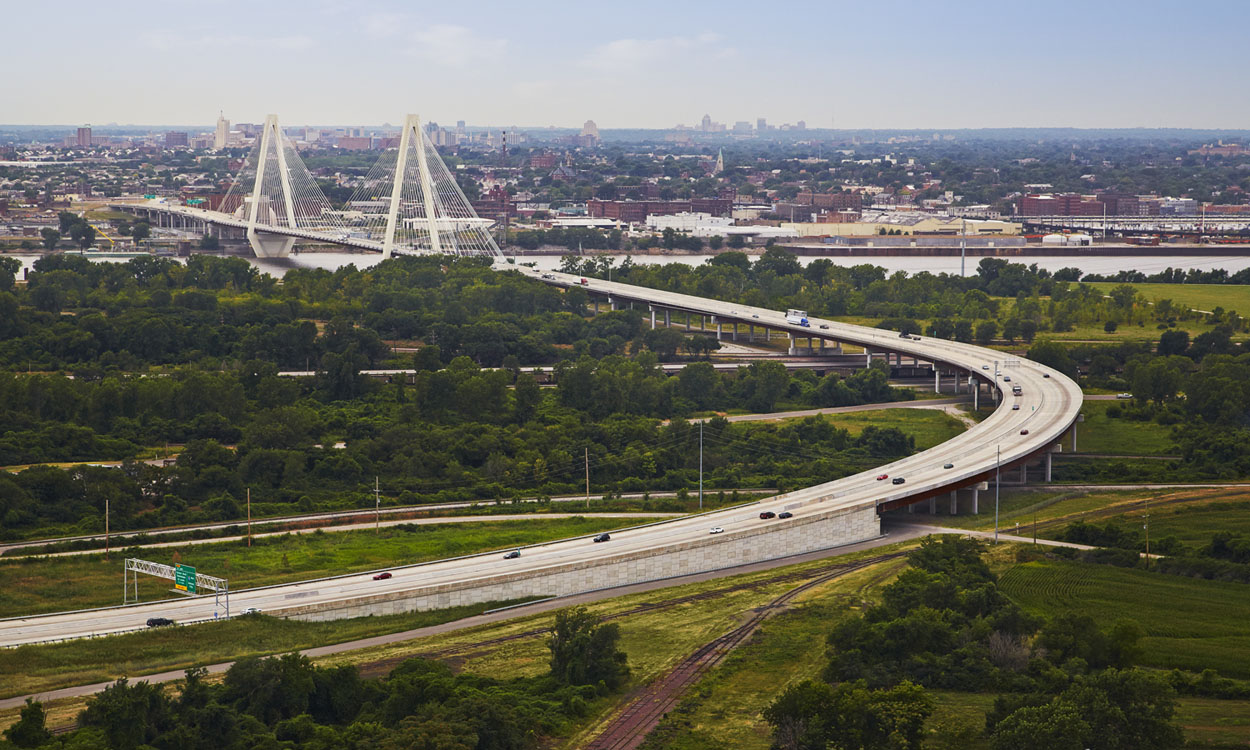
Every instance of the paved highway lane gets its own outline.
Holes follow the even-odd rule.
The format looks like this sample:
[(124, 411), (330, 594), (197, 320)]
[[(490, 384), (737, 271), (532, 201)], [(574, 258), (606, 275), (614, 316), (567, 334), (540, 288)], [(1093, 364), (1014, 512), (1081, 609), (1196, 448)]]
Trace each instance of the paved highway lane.
[[(835, 509), (861, 509), (968, 484), (994, 471), (999, 462), (1005, 465), (1046, 450), (1063, 436), (1078, 414), (1083, 396), (1074, 382), (1047, 367), (968, 344), (929, 338), (904, 339), (880, 330), (812, 318), (810, 329), (788, 323), (780, 312), (591, 279), (583, 286), (580, 277), (548, 273), (543, 282), (569, 287), (579, 286), (597, 294), (660, 305), (673, 309), (718, 316), (721, 320), (763, 324), (801, 336), (826, 336), (851, 344), (936, 360), (983, 379), (993, 380), (996, 368), (1024, 389), (1020, 397), (1005, 396), (1005, 406), (962, 434), (934, 448), (846, 478), (779, 495), (748, 507), (718, 511), (613, 533), (611, 542), (596, 544), (586, 537), (525, 548), (520, 559), (506, 560), (493, 553), (400, 568), (389, 581), (373, 581), (368, 573), (236, 592), (231, 597), (232, 614), (252, 605), (271, 612), (287, 607), (336, 602), (366, 595), (407, 592), (442, 583), (486, 582), (512, 572), (538, 573), (563, 564), (607, 561), (622, 553), (664, 550), (680, 543), (707, 539), (710, 526), (724, 527), (723, 540), (738, 532), (788, 521), (758, 518), (760, 510), (789, 510), (799, 517)], [(176, 601), (0, 621), (0, 644), (13, 644), (134, 629), (154, 615), (185, 621), (223, 615), (208, 596)], [(901, 486), (875, 479), (880, 473), (907, 479)], [(538, 272), (516, 269), (538, 278)]]

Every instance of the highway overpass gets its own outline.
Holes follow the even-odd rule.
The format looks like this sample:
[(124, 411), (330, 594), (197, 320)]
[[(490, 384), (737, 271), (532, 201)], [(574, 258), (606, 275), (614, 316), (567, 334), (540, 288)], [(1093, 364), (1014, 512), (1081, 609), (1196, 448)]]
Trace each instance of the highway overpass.
[[(837, 547), (880, 535), (879, 512), (941, 497), (963, 488), (978, 488), (1000, 470), (1042, 460), (1049, 466), (1049, 456), (1076, 421), (1083, 400), (1079, 387), (1064, 375), (1042, 365), (969, 344), (931, 338), (900, 338), (897, 333), (812, 318), (810, 328), (788, 322), (782, 312), (577, 276), (500, 265), (499, 271), (514, 271), (562, 288), (579, 288), (611, 305), (645, 305), (654, 324), (674, 312), (707, 317), (713, 326), (737, 323), (788, 333), (794, 340), (863, 347), (865, 362), (877, 357), (906, 357), (933, 363), (937, 379), (945, 375), (951, 388), (972, 388), (974, 395), (993, 394), (1001, 404), (990, 416), (960, 435), (936, 447), (860, 474), (783, 494), (752, 504), (616, 532), (603, 544), (583, 537), (524, 548), (518, 559), (505, 560), (495, 552), (392, 569), (393, 578), (377, 582), (367, 573), (232, 592), (230, 615), (254, 606), (274, 615), (316, 620), (439, 608), (488, 601), (564, 595), (665, 578)], [(167, 617), (186, 623), (227, 615), (209, 596), (0, 621), (0, 646), (141, 629), (149, 616)], [(792, 512), (792, 519), (760, 518), (761, 512)], [(1002, 395), (1016, 385), (1021, 386), (1021, 396)], [(709, 534), (710, 527), (723, 527), (724, 533)]]

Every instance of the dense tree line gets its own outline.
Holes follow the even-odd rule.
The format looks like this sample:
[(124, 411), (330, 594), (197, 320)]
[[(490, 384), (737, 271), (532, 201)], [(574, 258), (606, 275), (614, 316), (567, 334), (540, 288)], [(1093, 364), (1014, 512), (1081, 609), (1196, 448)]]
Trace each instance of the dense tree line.
[(908, 557), (911, 566), (883, 590), (880, 603), (837, 625), (828, 636), (829, 661), (819, 681), (808, 681), (788, 689), (764, 713), (773, 730), (773, 747), (782, 750), (832, 747), (881, 748), (920, 748), (924, 740), (923, 726), (933, 707), (923, 688), (1000, 693), (983, 729), (996, 750), (1052, 750), (1056, 748), (1111, 747), (1138, 750), (1180, 748), (1183, 734), (1173, 719), (1175, 691), (1168, 679), (1132, 668), (1142, 630), (1128, 620), (1103, 629), (1089, 617), (1064, 613), (1045, 621), (1022, 611), (997, 590), (995, 578), (982, 558), (983, 545), (967, 537), (928, 537)]
[(0, 747), (16, 748), (140, 750), (254, 749), (335, 750), (342, 748), (469, 750), (523, 750), (539, 747), (545, 738), (567, 733), (589, 714), (593, 702), (618, 690), (630, 674), (624, 653), (618, 649), (619, 631), (615, 624), (602, 624), (582, 609), (559, 612), (549, 640), (551, 671), (535, 678), (496, 678), (457, 673), (444, 663), (416, 658), (403, 662), (381, 680), (362, 679), (355, 666), (317, 667), (299, 653), (269, 658), (245, 657), (231, 666), (221, 683), (208, 682), (205, 668), (190, 668), (176, 698), (159, 685), (122, 679), (90, 699), (78, 718), (78, 730), (54, 737), (48, 730), (42, 704), (29, 701), (18, 722), (6, 731)]

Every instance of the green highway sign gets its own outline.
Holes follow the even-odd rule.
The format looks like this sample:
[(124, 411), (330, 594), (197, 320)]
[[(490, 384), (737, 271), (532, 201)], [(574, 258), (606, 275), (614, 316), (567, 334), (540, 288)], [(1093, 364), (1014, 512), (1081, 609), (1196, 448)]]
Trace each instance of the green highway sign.
[(148, 200), (155, 199), (157, 195), (153, 194), (145, 194), (143, 197)]
[(175, 568), (175, 589), (192, 594), (197, 594), (196, 583), (196, 568), (179, 564)]

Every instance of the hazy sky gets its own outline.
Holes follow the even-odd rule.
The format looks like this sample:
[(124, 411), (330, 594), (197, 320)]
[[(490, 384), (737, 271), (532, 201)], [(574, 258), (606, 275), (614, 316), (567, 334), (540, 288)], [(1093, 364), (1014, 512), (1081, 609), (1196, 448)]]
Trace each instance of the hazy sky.
[(799, 2), (638, 0), (563, 2), (284, 0), (185, 2), (66, 0), (55, 3), (7, 0), (2, 14), (8, 71), (0, 98), (0, 124), (134, 123), (208, 125), (222, 109), (233, 122), (255, 122), (276, 111), (285, 125), (398, 123), (410, 110), (445, 125), (462, 118), (472, 124), (577, 126), (590, 117), (602, 128), (694, 126), (706, 112), (718, 121), (807, 122), (809, 127), (941, 128), (1030, 126), (1250, 128), (1250, 78), (1245, 75), (1244, 44), (1250, 21), (1249, 0), (872, 0)]

